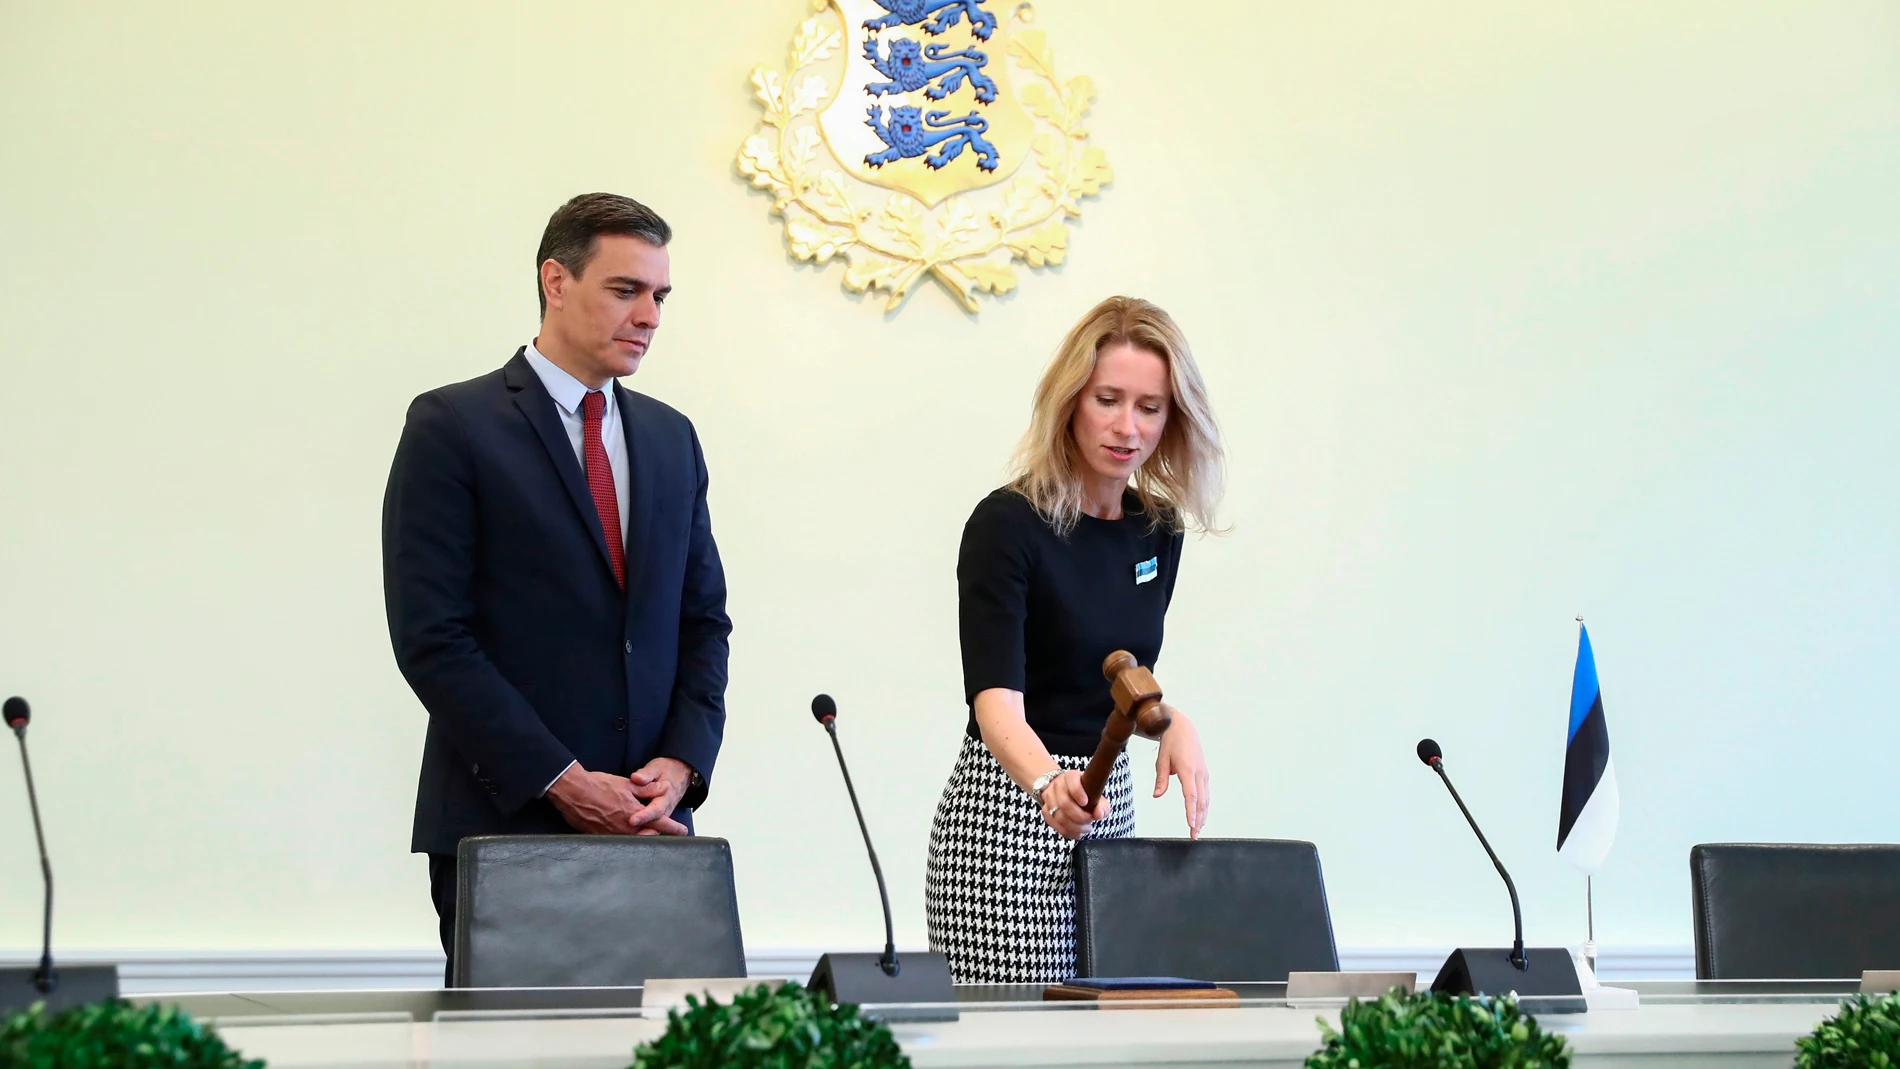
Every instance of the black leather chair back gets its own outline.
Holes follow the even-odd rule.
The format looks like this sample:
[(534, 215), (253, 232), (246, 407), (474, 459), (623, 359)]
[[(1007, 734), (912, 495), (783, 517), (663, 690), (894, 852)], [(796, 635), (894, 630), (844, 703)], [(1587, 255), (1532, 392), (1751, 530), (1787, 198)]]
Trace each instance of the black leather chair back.
[(1176, 976), (1233, 983), (1286, 981), (1289, 971), (1331, 971), (1339, 967), (1317, 850), (1311, 842), (1232, 839), (1125, 839), (1081, 840), (1073, 854), (1077, 900), (1077, 969), (1080, 976)]
[(621, 836), (470, 836), (459, 843), (454, 983), (464, 987), (638, 986), (650, 978), (744, 977), (746, 970), (730, 848), (723, 838)]
[(1697, 976), (1701, 979), (1857, 979), (1865, 969), (1900, 969), (1900, 845), (1702, 844), (1691, 849)]

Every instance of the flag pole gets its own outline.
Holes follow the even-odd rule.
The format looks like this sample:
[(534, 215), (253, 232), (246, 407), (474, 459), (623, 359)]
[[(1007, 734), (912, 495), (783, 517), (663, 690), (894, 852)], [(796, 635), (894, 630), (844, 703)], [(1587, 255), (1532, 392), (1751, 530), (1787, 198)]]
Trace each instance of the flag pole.
[(1583, 949), (1583, 957), (1593, 977), (1596, 972), (1597, 948), (1594, 938), (1592, 877), (1586, 874), (1586, 913), (1587, 937)]
[[(1593, 876), (1586, 873), (1586, 940), (1582, 949), (1582, 955), (1592, 977), (1596, 975), (1597, 946), (1594, 939)], [(1575, 618), (1581, 630), (1585, 619), (1580, 612)]]

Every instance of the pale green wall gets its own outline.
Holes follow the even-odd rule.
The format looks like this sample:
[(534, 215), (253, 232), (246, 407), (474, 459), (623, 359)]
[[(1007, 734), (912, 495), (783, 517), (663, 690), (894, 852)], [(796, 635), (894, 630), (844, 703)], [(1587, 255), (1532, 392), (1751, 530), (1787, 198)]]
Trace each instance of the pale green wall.
[[(1900, 10), (1890, 0), (1407, 4), (1042, 2), (1038, 14), (1062, 65), (1099, 83), (1093, 128), (1118, 177), (1073, 236), (1071, 262), (970, 319), (928, 286), (896, 317), (838, 291), (840, 270), (789, 266), (778, 227), (730, 165), (756, 118), (745, 73), (779, 57), (805, 7), (794, 0), (522, 4), (6, 3), (0, 15), (0, 689), (36, 701), (35, 755), (62, 887), (60, 932), (71, 947), (423, 947), (435, 939), (422, 861), (405, 853), (423, 716), (392, 666), (381, 610), (377, 510), (405, 404), (417, 392), (494, 368), (534, 329), (530, 256), (548, 212), (570, 193), (602, 187), (642, 197), (674, 222), (676, 299), (637, 386), (690, 413), (706, 446), (736, 628), (727, 744), (703, 830), (733, 839), (748, 940), (758, 948), (872, 941), (874, 896), (825, 741), (804, 710), (813, 691), (835, 693), (907, 942), (921, 942), (924, 839), (962, 725), (952, 566), (963, 517), (998, 480), (1042, 362), (1072, 318), (1104, 294), (1136, 292), (1173, 309), (1195, 343), (1229, 437), (1232, 536), (1189, 543), (1159, 677), (1204, 728), (1215, 773), (1214, 835), (1306, 837), (1319, 843), (1343, 945), (1496, 940), (1504, 896), (1411, 744), (1435, 733), (1520, 883), (1533, 940), (1581, 938), (1581, 885), (1552, 852), (1576, 612), (1591, 619), (1622, 785), (1625, 827), (1598, 885), (1599, 938), (1619, 945), (1689, 942), (1688, 846), (1721, 839), (1900, 840), (1895, 462), (1900, 459)], [(38, 896), (16, 767), (0, 755), (0, 947), (33, 944)], [(1177, 834), (1178, 803), (1142, 807), (1144, 834)]]

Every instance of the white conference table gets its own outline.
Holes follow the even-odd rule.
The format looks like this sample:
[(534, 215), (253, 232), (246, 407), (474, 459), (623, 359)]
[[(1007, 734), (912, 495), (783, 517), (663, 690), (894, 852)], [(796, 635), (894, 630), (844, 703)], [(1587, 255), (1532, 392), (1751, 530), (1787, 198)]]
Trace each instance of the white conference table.
[[(557, 991), (475, 992), (305, 992), (146, 996), (133, 1001), (174, 1003), (211, 1022), (234, 1048), (282, 1069), (486, 1069), (529, 1065), (551, 1069), (620, 1069), (631, 1064), (633, 1047), (664, 1031), (664, 1011), (643, 1017), (636, 988)], [(917, 1069), (959, 1066), (1297, 1066), (1321, 1044), (1317, 1017), (1337, 1026), (1342, 999), (1289, 1005), (1270, 985), (1252, 985), (1239, 1005), (1126, 1007), (1036, 1002), (1036, 988), (961, 989), (958, 1021), (893, 1024), (893, 1032)], [(1578, 1062), (1592, 1069), (1789, 1069), (1798, 1038), (1835, 1011), (1856, 985), (1841, 983), (1629, 983), (1643, 994), (1640, 1008), (1539, 1017), (1544, 1027), (1568, 1038)]]

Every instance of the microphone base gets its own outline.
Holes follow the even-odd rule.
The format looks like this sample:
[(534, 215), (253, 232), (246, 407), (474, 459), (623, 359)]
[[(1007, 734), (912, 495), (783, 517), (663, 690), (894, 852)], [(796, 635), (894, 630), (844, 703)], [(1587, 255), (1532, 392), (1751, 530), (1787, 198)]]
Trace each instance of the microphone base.
[(825, 994), (834, 1004), (857, 1004), (863, 1007), (865, 1016), (888, 1022), (957, 1020), (956, 997), (946, 956), (938, 953), (910, 952), (899, 955), (899, 969), (896, 976), (887, 975), (881, 965), (882, 953), (831, 953), (821, 956), (807, 984), (808, 989)]
[(1524, 1003), (1523, 1010), (1531, 1015), (1581, 1013), (1588, 1011), (1570, 952), (1562, 948), (1526, 948), (1527, 967), (1520, 971), (1510, 960), (1509, 948), (1459, 948), (1454, 950), (1440, 969), (1430, 989), (1436, 993), (1499, 996), (1515, 993)]
[(36, 1002), (44, 1002), (49, 1015), (72, 1007), (119, 997), (119, 979), (116, 965), (62, 965), (56, 967), (57, 987), (49, 994), (41, 994), (35, 982), (39, 971), (37, 966), (11, 967), (0, 968), (0, 1012), (9, 1013), (27, 1008)]

